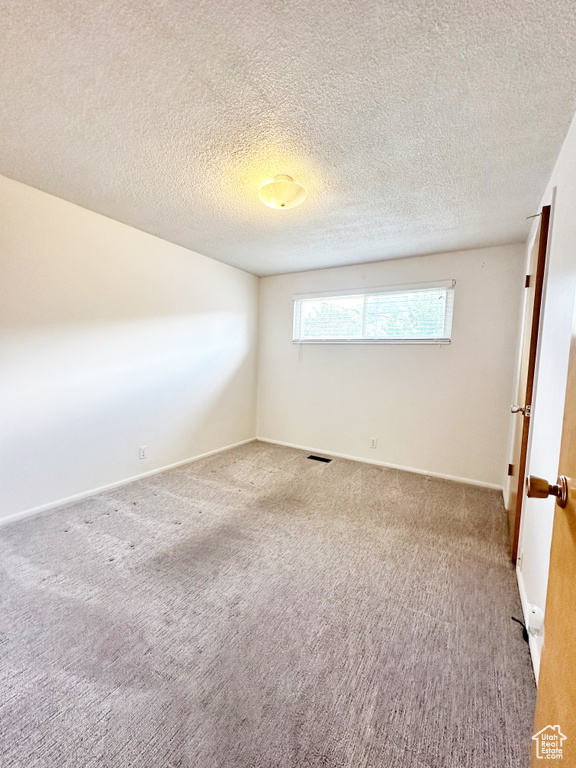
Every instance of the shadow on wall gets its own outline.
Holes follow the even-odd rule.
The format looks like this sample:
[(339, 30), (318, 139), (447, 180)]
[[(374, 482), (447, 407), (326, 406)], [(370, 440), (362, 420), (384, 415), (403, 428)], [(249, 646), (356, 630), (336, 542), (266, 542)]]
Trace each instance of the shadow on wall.
[[(3, 413), (1, 460), (5, 469), (0, 496), (4, 500), (0, 516), (10, 515), (204, 453), (253, 435), (254, 413), (245, 404), (254, 400), (254, 361), (249, 317), (246, 312), (215, 311), (112, 323), (98, 323), (82, 325), (61, 324), (10, 332), (3, 343), (2, 367), (5, 372), (0, 389), (0, 407)], [(149, 459), (139, 460), (139, 445), (148, 445)]]

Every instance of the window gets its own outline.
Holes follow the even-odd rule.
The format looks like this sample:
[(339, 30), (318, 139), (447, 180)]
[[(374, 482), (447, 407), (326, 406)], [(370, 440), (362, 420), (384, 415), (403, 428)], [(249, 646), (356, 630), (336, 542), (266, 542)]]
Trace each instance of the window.
[(379, 343), (450, 343), (455, 280), (421, 285), (399, 286), (366, 290), (354, 290), (294, 296), (294, 316), (293, 341), (319, 343)]

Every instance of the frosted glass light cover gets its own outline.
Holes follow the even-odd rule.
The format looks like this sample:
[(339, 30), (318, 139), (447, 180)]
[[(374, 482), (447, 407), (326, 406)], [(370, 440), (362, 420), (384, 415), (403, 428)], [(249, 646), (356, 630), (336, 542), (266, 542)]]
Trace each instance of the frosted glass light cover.
[(305, 188), (293, 180), (290, 176), (284, 175), (276, 175), (273, 181), (268, 182), (261, 187), (258, 192), (259, 199), (266, 205), (273, 208), (282, 209), (292, 208), (300, 204), (306, 199), (307, 193)]

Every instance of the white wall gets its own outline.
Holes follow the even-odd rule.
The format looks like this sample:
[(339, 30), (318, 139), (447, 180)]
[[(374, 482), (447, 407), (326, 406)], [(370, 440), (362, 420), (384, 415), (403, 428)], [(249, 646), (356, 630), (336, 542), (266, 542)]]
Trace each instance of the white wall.
[[(2, 374), (0, 381), (0, 519), (254, 437), (255, 417), (258, 278), (159, 239), (19, 183), (0, 177), (0, 363)], [(139, 461), (139, 445), (148, 445), (149, 459)]]
[[(524, 249), (521, 244), (262, 278), (261, 293), (258, 417), (257, 435), (262, 438), (443, 475), (503, 487), (507, 465), (510, 395), (515, 368), (519, 313), (523, 286)], [(292, 294), (422, 282), (456, 278), (456, 286), (452, 344), (444, 346), (409, 345), (302, 345), (292, 344)], [(369, 448), (370, 437), (378, 438), (378, 449)]]
[[(571, 329), (572, 313), (576, 283), (576, 119), (572, 124), (542, 200), (542, 205), (553, 203), (543, 310), (541, 321), (539, 358), (537, 363), (528, 464), (528, 473), (543, 477), (552, 482), (557, 478)], [(519, 547), (521, 565), (518, 569), (519, 585), (524, 604), (531, 603), (545, 609), (554, 506), (554, 498), (544, 500), (526, 499), (522, 520)], [(537, 674), (542, 641), (541, 637), (531, 642), (534, 665)]]

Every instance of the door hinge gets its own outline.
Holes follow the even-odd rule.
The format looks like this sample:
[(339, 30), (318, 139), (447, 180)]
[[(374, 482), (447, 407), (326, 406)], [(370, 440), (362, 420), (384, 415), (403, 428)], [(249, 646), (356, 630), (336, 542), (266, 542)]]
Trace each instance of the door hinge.
[(513, 475), (513, 464), (509, 464), (508, 467), (508, 475), (509, 477)]
[(530, 285), (530, 275), (526, 275), (525, 280), (525, 288), (528, 288)]

